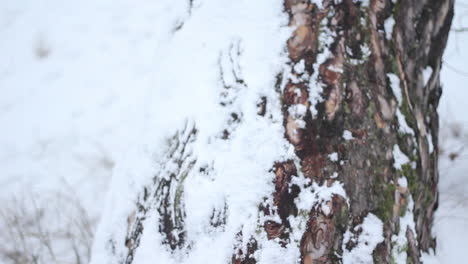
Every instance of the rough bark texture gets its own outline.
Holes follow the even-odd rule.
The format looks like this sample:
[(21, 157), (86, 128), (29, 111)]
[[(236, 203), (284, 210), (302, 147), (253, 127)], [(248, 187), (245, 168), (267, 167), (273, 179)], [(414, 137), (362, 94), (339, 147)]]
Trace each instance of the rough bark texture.
[(141, 237), (144, 230), (144, 222), (147, 217), (147, 213), (152, 210), (157, 210), (160, 215), (160, 221), (157, 223), (159, 232), (164, 236), (162, 243), (167, 245), (170, 250), (182, 247), (185, 241), (184, 220), (185, 215), (182, 196), (183, 190), (183, 183), (188, 173), (192, 168), (195, 160), (191, 155), (189, 146), (195, 139), (197, 132), (193, 124), (186, 124), (186, 126), (181, 132), (177, 132), (169, 142), (170, 146), (169, 150), (165, 158), (161, 162), (162, 165), (157, 176), (153, 178), (153, 183), (149, 188), (145, 187), (138, 202), (136, 212), (127, 219), (129, 229), (125, 244), (129, 251), (123, 263), (129, 264), (133, 262), (134, 252), (139, 246)]
[[(286, 136), (295, 147), (303, 174), (320, 184), (330, 184), (337, 180), (343, 183), (349, 199), (349, 209), (342, 215), (344, 205), (343, 197), (335, 197), (331, 205), (332, 212), (328, 214), (314, 208), (310, 213), (309, 226), (300, 245), (303, 263), (335, 263), (342, 250), (341, 245), (345, 229), (353, 230), (369, 212), (377, 215), (384, 223), (384, 242), (378, 245), (373, 254), (375, 263), (388, 263), (392, 261), (392, 236), (399, 232), (399, 218), (408, 204), (408, 197), (412, 196), (415, 202), (414, 211), (416, 235), (409, 228), (407, 232), (409, 262), (419, 263), (420, 252), (435, 248), (435, 241), (430, 232), (433, 221), (433, 213), (437, 206), (437, 152), (438, 116), (436, 111), (441, 91), (439, 79), (441, 60), (453, 14), (453, 1), (408, 1), (372, 0), (367, 7), (355, 0), (324, 1), (321, 7), (308, 1), (286, 0), (285, 7), (290, 17), (290, 25), (297, 28), (288, 43), (288, 48), (293, 78), (287, 79), (283, 96)], [(302, 105), (307, 109), (311, 108), (309, 97), (310, 90), (321, 86), (323, 100), (312, 106), (317, 112), (308, 111), (303, 118), (306, 126), (298, 127), (295, 117), (286, 110), (293, 106)], [(396, 144), (411, 160), (400, 169), (395, 168), (392, 150)], [(400, 104), (392, 92), (388, 73), (397, 75), (403, 96)], [(401, 111), (413, 133), (404, 132), (397, 118), (397, 111)], [(399, 185), (398, 179), (403, 176), (407, 177), (409, 188)], [(429, 79), (424, 81), (423, 72), (428, 66), (432, 69)], [(310, 87), (308, 76), (317, 76), (315, 87)], [(331, 153), (336, 153), (342, 162), (335, 162), (329, 159)], [(304, 62), (304, 71), (295, 72), (295, 66)], [(393, 30), (385, 25), (387, 20), (396, 21)], [(345, 248), (351, 250), (354, 245), (349, 241)], [(352, 136), (346, 139), (342, 136), (349, 131)], [(335, 171), (338, 177), (331, 177)]]
[[(337, 181), (342, 183), (347, 197), (336, 194), (324, 206), (316, 205), (306, 214), (307, 226), (300, 242), (301, 264), (341, 262), (344, 251), (352, 251), (362, 231), (359, 227), (369, 214), (376, 215), (383, 223), (383, 241), (372, 252), (374, 263), (392, 263), (395, 245), (391, 237), (400, 233), (400, 217), (407, 213), (413, 213), (416, 229), (406, 229), (406, 251), (409, 263), (420, 263), (420, 253), (435, 247), (435, 240), (431, 235), (434, 211), (437, 207), (438, 155), (438, 116), (436, 111), (441, 91), (439, 76), (443, 54), (453, 14), (453, 0), (371, 0), (366, 5), (356, 0), (325, 1), (284, 0), (284, 8), (289, 16), (289, 26), (295, 29), (286, 46), (289, 59), (286, 72), (278, 76), (277, 89), (282, 100), (285, 136), (294, 147), (297, 160), (277, 161), (271, 169), (275, 176), (275, 191), (258, 208), (264, 216), (279, 216), (280, 221), (266, 220), (262, 226), (269, 240), (273, 239), (285, 247), (292, 242), (290, 216), (297, 217), (300, 213), (294, 201), (302, 190), (293, 179), (301, 174), (320, 186), (331, 186)], [(156, 207), (162, 217), (158, 227), (170, 250), (191, 246), (184, 241), (184, 213), (180, 198), (184, 177), (194, 162), (186, 148), (197, 134), (193, 125), (174, 137), (166, 162), (176, 162), (176, 173), (165, 175), (164, 169), (154, 180), (153, 188), (143, 190), (135, 218), (130, 219), (126, 245), (129, 250), (125, 263), (132, 263), (134, 250), (138, 245), (147, 211)], [(261, 249), (261, 243), (252, 236), (244, 237), (241, 231), (233, 241), (232, 263), (256, 263), (254, 252)], [(224, 89), (221, 95), (221, 106), (228, 106), (236, 100), (230, 93), (248, 87), (236, 71), (232, 70), (234, 83), (226, 83), (223, 76), (230, 73), (220, 66), (220, 73)], [(219, 137), (226, 141), (242, 118), (240, 113), (232, 112), (225, 129)], [(219, 212), (213, 211), (212, 227), (223, 226), (225, 208)], [(258, 102), (258, 115), (263, 116), (269, 103), (263, 96)], [(234, 44), (230, 51), (230, 62), (235, 63), (234, 55), (240, 53)], [(408, 159), (400, 163), (397, 150), (401, 150)], [(344, 239), (347, 231), (353, 239)], [(408, 209), (410, 201), (414, 201), (414, 207)]]

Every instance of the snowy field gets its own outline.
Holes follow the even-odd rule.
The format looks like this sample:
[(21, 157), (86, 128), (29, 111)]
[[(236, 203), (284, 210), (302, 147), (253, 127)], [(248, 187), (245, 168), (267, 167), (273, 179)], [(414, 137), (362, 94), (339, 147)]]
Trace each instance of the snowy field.
[[(148, 131), (160, 135), (163, 128), (177, 121), (163, 119), (174, 105), (182, 105), (189, 100), (204, 100), (205, 98), (192, 91), (183, 100), (171, 86), (160, 88), (161, 78), (157, 73), (174, 69), (165, 53), (172, 50), (165, 46), (168, 36), (180, 27), (191, 14), (188, 1), (152, 0), (90, 0), (74, 1), (52, 0), (2, 0), (0, 6), (0, 188), (0, 256), (22, 259), (21, 253), (27, 253), (28, 260), (39, 257), (40, 263), (49, 263), (53, 260), (63, 263), (87, 263), (90, 257), (93, 237), (103, 210), (113, 171), (129, 171), (128, 164), (135, 164), (134, 174), (145, 171), (145, 146), (154, 146), (158, 137), (152, 138)], [(424, 255), (425, 263), (460, 263), (468, 246), (468, 117), (465, 110), (468, 97), (468, 53), (465, 49), (468, 42), (468, 32), (452, 33), (446, 52), (442, 78), (444, 90), (440, 107), (441, 121), (440, 201), (433, 230), (438, 239), (436, 256)], [(468, 26), (468, 0), (457, 2), (453, 28)], [(216, 30), (226, 30), (220, 26), (211, 28), (213, 33), (200, 34), (212, 41), (208, 45), (223, 45), (230, 41), (215, 39)], [(246, 30), (249, 25), (240, 25), (227, 30)], [(264, 31), (275, 25), (262, 24)], [(195, 55), (188, 60), (201, 60)], [(184, 61), (175, 61), (174, 65), (181, 65)], [(202, 45), (193, 48), (207, 49)]]

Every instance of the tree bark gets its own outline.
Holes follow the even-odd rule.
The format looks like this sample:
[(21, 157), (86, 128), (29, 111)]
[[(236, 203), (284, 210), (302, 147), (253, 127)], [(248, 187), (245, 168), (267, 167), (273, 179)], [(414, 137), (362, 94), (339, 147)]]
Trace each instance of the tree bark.
[[(276, 176), (274, 180), (275, 191), (259, 205), (259, 214), (270, 217), (262, 223), (267, 239), (276, 241), (284, 248), (294, 243), (292, 218), (304, 219), (306, 226), (299, 242), (300, 256), (297, 262), (307, 264), (314, 263), (367, 262), (359, 256), (361, 248), (370, 247), (371, 260), (375, 263), (395, 263), (398, 256), (405, 256), (407, 263), (420, 263), (421, 253), (435, 248), (436, 242), (431, 233), (434, 212), (437, 208), (438, 156), (438, 119), (437, 108), (441, 90), (439, 75), (442, 64), (442, 57), (453, 15), (453, 0), (377, 0), (363, 1), (347, 0), (335, 1), (329, 0), (319, 1), (285, 0), (284, 9), (289, 17), (289, 26), (295, 30), (286, 45), (289, 58), (285, 72), (277, 76), (277, 90), (281, 99), (285, 137), (293, 145), (297, 160), (278, 161), (270, 168)], [(128, 250), (124, 263), (131, 264), (143, 232), (147, 211), (158, 210), (160, 217), (158, 228), (165, 238), (163, 242), (172, 250), (186, 246), (184, 238), (183, 181), (195, 162), (187, 146), (197, 137), (196, 125), (188, 124), (185, 129), (175, 135), (165, 161), (178, 168), (167, 176), (164, 169), (141, 194), (135, 215), (130, 217), (126, 243)], [(256, 263), (255, 252), (262, 251), (262, 243), (257, 236), (239, 232), (233, 242), (232, 263)], [(296, 203), (296, 199), (313, 188), (329, 189), (332, 193), (329, 199), (318, 200), (306, 211)], [(245, 85), (242, 79), (234, 73), (234, 85), (224, 84), (225, 92), (221, 104), (230, 105), (229, 91)], [(214, 212), (211, 221), (213, 227), (223, 227), (228, 203), (224, 208)], [(242, 117), (233, 112), (221, 138), (228, 140), (235, 123)], [(380, 238), (365, 240), (370, 222), (382, 228)], [(265, 98), (260, 98), (258, 106), (258, 115), (263, 116), (266, 108), (271, 107)], [(299, 183), (301, 178), (309, 179), (304, 185)], [(333, 191), (342, 188), (343, 192)]]
[[(322, 7), (301, 1), (287, 0), (285, 6), (290, 18), (290, 24), (297, 28), (288, 43), (289, 56), (292, 64), (305, 63), (305, 72), (291, 72), (298, 80), (304, 75), (318, 74), (317, 83), (323, 90), (322, 95), (323, 101), (315, 105), (316, 115), (308, 112), (304, 119), (306, 126), (302, 129), (294, 127), (295, 118), (284, 111), (288, 139), (294, 145), (301, 162), (301, 169), (306, 176), (316, 182), (329, 185), (337, 180), (343, 183), (349, 199), (349, 208), (343, 203), (344, 197), (334, 197), (330, 213), (314, 208), (310, 213), (309, 228), (304, 235), (301, 245), (303, 263), (335, 263), (342, 253), (341, 242), (346, 229), (351, 230), (352, 236), (359, 236), (360, 229), (355, 229), (369, 213), (375, 214), (383, 223), (384, 239), (373, 252), (374, 263), (392, 263), (392, 249), (399, 245), (392, 244), (392, 236), (398, 234), (400, 227), (400, 218), (409, 213), (414, 214), (415, 228), (406, 230), (408, 262), (419, 263), (420, 253), (435, 247), (435, 240), (431, 234), (434, 211), (437, 207), (438, 155), (437, 145), (438, 123), (437, 107), (441, 91), (439, 76), (442, 56), (453, 15), (453, 1), (390, 1), (380, 0), (370, 1), (369, 6), (349, 0), (324, 2)], [(288, 79), (284, 96), (284, 110), (298, 103), (310, 108), (307, 99), (308, 83)], [(406, 156), (403, 164), (398, 164), (395, 148), (401, 149)], [(336, 153), (342, 162), (338, 164), (327, 158), (332, 153)], [(353, 250), (356, 243), (351, 240), (344, 244), (347, 250)], [(414, 207), (407, 211), (410, 198), (414, 201)], [(395, 88), (402, 90), (400, 98), (395, 93)], [(342, 135), (350, 132), (351, 137), (344, 139)], [(339, 175), (334, 178), (329, 177), (334, 171)], [(297, 88), (304, 96), (297, 97)]]

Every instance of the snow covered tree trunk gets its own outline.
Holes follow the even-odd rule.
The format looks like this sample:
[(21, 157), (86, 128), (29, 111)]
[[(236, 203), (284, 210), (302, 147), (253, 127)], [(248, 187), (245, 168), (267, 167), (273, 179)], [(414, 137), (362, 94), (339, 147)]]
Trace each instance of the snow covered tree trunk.
[[(262, 40), (262, 35), (229, 38), (230, 44), (216, 54), (213, 71), (217, 78), (217, 105), (200, 118), (191, 118), (168, 140), (151, 179), (141, 187), (124, 230), (111, 231), (103, 240), (111, 263), (143, 263), (151, 258), (150, 252), (163, 263), (373, 263), (420, 263), (421, 254), (435, 248), (435, 240), (431, 234), (434, 211), (437, 207), (438, 103), (441, 92), (439, 77), (443, 54), (453, 14), (453, 0), (373, 0), (367, 1), (345, 0), (285, 0), (280, 4), (289, 33), (286, 37), (269, 39), (260, 49), (251, 43)], [(261, 49), (270, 45), (283, 47), (282, 55), (272, 61), (281, 64), (265, 76)], [(189, 2), (189, 19), (175, 26), (174, 34), (186, 34), (206, 3)], [(256, 7), (252, 2), (253, 16), (278, 3), (266, 1), (264, 6)], [(231, 10), (234, 15), (249, 15), (247, 2), (242, 13)], [(218, 123), (213, 130), (207, 123)], [(195, 66), (190, 70), (203, 71)], [(248, 27), (262, 27), (251, 23)]]
[[(284, 95), (284, 109), (299, 108), (309, 109), (308, 80), (301, 76), (316, 75), (323, 88), (314, 113), (301, 116), (302, 127), (298, 126), (297, 117), (289, 111), (284, 111), (287, 137), (294, 146), (300, 160), (301, 170), (306, 176), (319, 184), (331, 185), (335, 181), (342, 182), (349, 200), (348, 206), (344, 197), (334, 196), (327, 208), (319, 207), (311, 210), (309, 224), (301, 243), (301, 255), (305, 263), (335, 263), (346, 250), (352, 254), (362, 254), (362, 248), (370, 245), (362, 244), (366, 229), (362, 224), (371, 214), (376, 216), (379, 224), (383, 224), (383, 238), (368, 244), (379, 242), (372, 254), (375, 263), (390, 263), (405, 250), (410, 263), (419, 263), (420, 253), (435, 247), (435, 240), (431, 235), (434, 211), (437, 207), (438, 156), (437, 149), (438, 122), (437, 107), (441, 91), (439, 79), (442, 57), (453, 14), (453, 1), (395, 1), (375, 0), (366, 4), (348, 0), (329, 2), (320, 7), (295, 0), (287, 0), (286, 5), (291, 25), (297, 27), (288, 43), (289, 56), (293, 65), (301, 65), (300, 69), (291, 71), (294, 78), (288, 78)], [(408, 217), (413, 218), (415, 225), (408, 225)], [(353, 262), (361, 257), (356, 255)]]

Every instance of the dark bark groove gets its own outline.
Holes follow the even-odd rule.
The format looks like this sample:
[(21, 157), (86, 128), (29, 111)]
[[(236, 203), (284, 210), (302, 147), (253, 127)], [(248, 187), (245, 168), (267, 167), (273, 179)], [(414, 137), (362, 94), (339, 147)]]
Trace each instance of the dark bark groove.
[[(168, 246), (168, 250), (173, 250), (186, 246), (185, 239), (184, 222), (185, 214), (182, 196), (183, 196), (183, 183), (196, 161), (191, 155), (192, 153), (188, 146), (195, 140), (197, 131), (192, 124), (187, 123), (184, 129), (173, 136), (169, 143), (169, 149), (165, 157), (161, 163), (161, 168), (158, 174), (153, 178), (152, 183), (149, 187), (145, 187), (138, 199), (136, 211), (128, 220), (128, 230), (125, 244), (128, 249), (128, 253), (125, 259), (124, 263), (128, 264), (132, 263), (135, 252), (139, 245), (141, 237), (144, 231), (144, 224), (156, 225), (159, 232), (163, 235), (163, 239), (162, 243)], [(152, 210), (156, 210), (160, 216), (159, 223), (144, 223), (152, 213)]]

